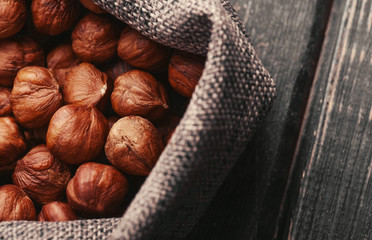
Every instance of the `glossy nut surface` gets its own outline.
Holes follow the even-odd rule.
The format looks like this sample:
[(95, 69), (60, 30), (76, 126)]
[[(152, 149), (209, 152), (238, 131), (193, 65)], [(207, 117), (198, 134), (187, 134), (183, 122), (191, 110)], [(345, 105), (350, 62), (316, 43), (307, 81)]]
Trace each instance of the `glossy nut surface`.
[(62, 95), (60, 91), (58, 83), (51, 69), (36, 66), (32, 66), (21, 69), (18, 73), (14, 81), (14, 86), (12, 90), (10, 100), (14, 115), (17, 121), (23, 126), (27, 128), (39, 128), (47, 124), (53, 115), (62, 105)]
[(5, 185), (0, 187), (0, 221), (23, 220), (35, 220), (36, 216), (35, 209), (33, 203), (29, 197), (17, 186), (8, 184), (10, 185)]
[(168, 78), (171, 85), (175, 91), (184, 96), (190, 98), (202, 74), (204, 67), (205, 58), (201, 56), (191, 54), (179, 51), (175, 51), (171, 58), (168, 71)]
[(106, 93), (107, 89), (107, 74), (102, 72), (90, 63), (84, 62), (75, 67), (71, 68), (66, 77), (63, 90), (63, 96), (64, 100), (67, 104), (71, 104), (75, 103), (80, 105), (95, 106), (100, 102)]
[(129, 27), (125, 27), (121, 33), (119, 42), (118, 47), (118, 53), (119, 57), (134, 67), (150, 71), (160, 72), (166, 69), (169, 59), (169, 52), (168, 48), (155, 42), (144, 36), (140, 33)]
[(9, 170), (14, 168), (14, 164), (18, 157), (26, 150), (27, 146), (25, 140), (21, 131), (14, 118), (10, 117), (0, 117), (0, 172)]
[(107, 217), (114, 216), (120, 208), (128, 189), (128, 184), (126, 178), (118, 170), (111, 166), (92, 162), (89, 162), (81, 165), (77, 170), (75, 175), (68, 184), (67, 191), (67, 195), (68, 201), (72, 208), (79, 212), (86, 217)]
[(150, 74), (140, 70), (131, 70), (121, 75), (115, 80), (113, 93), (111, 95), (111, 100), (112, 106), (116, 113), (123, 117), (131, 115), (136, 115), (144, 117), (151, 121), (155, 121), (163, 116), (168, 108), (168, 96), (164, 87)]
[(126, 173), (134, 175), (141, 175), (145, 176), (149, 174), (151, 170), (154, 166), (163, 149), (163, 143), (159, 133), (152, 123), (145, 119), (137, 116), (128, 116), (120, 119), (113, 125), (109, 133), (105, 147), (105, 152), (108, 160), (118, 169)]
[(7, 116), (9, 116), (12, 112), (10, 101), (10, 99), (11, 89), (2, 87), (0, 87), (0, 117)]
[(105, 62), (113, 58), (116, 53), (117, 49), (118, 39), (118, 33), (115, 26), (109, 19), (90, 13), (89, 13), (79, 21), (79, 22), (75, 27), (72, 33), (72, 46), (73, 50), (80, 60), (84, 62), (101, 63)]
[(38, 145), (32, 149), (21, 159), (17, 161), (15, 169), (12, 176), (13, 183), (18, 186), (31, 198), (37, 202), (43, 204), (54, 201), (63, 199), (67, 185), (71, 177), (70, 171), (67, 165), (54, 157), (51, 154), (45, 145)]
[(48, 148), (55, 157), (69, 164), (81, 164), (93, 160), (100, 153), (104, 146), (108, 132), (108, 126), (107, 121), (102, 113), (98, 111), (95, 107), (89, 107), (81, 105), (72, 104), (61, 107), (53, 116), (48, 127), (46, 143)]
[(79, 17), (80, 9), (78, 2), (75, 0), (32, 0), (31, 8), (33, 24), (38, 32), (49, 35), (57, 35), (62, 33), (72, 28), (78, 17)]
[(76, 215), (75, 211), (73, 210), (69, 204), (63, 202), (55, 201), (47, 204), (43, 206), (41, 211), (38, 216), (37, 220), (40, 221), (66, 221), (77, 220), (78, 218)]
[(63, 89), (64, 84), (66, 76), (70, 69), (74, 66), (79, 65), (80, 61), (75, 54), (72, 49), (72, 48), (71, 44), (67, 43), (63, 43), (58, 46), (47, 54), (47, 66), (52, 69), (58, 82), (61, 89)]
[(26, 5), (24, 0), (0, 0), (0, 39), (2, 39), (10, 37), (19, 32), (22, 28), (25, 23), (26, 19)]
[(37, 66), (43, 66), (45, 61), (44, 58), (44, 52), (42, 48), (35, 41), (28, 37), (19, 36), (21, 37), (8, 39), (0, 40), (0, 85), (10, 87), (12, 87), (14, 79), (17, 73), (20, 69), (30, 65)]

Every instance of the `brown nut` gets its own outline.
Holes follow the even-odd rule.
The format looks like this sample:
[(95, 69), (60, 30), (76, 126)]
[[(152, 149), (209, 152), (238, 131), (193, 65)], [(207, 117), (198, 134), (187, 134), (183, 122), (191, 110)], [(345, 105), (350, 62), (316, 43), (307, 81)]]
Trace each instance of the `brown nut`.
[(166, 70), (169, 58), (169, 52), (168, 48), (153, 41), (149, 39), (133, 29), (129, 27), (125, 27), (121, 33), (118, 45), (118, 53), (119, 57), (134, 67), (150, 71), (160, 72)]
[(26, 5), (24, 0), (0, 0), (0, 39), (2, 39), (10, 37), (14, 35), (20, 31), (25, 23), (26, 19)]
[(84, 7), (88, 9), (92, 12), (98, 14), (104, 13), (106, 12), (102, 9), (96, 4), (91, 0), (80, 0), (80, 2)]
[(26, 150), (27, 146), (23, 136), (14, 118), (10, 117), (0, 117), (0, 172), (4, 172), (14, 168), (15, 162), (20, 155)]
[(170, 61), (168, 72), (168, 78), (171, 85), (175, 91), (184, 96), (190, 98), (201, 76), (204, 69), (205, 57), (200, 56), (179, 51), (175, 51)]
[(63, 92), (63, 96), (64, 100), (67, 104), (71, 104), (75, 103), (80, 105), (95, 106), (101, 101), (103, 97), (106, 93), (107, 87), (107, 74), (102, 72), (91, 64), (84, 62), (79, 65), (74, 67), (68, 72), (64, 86)]
[(123, 117), (131, 115), (136, 115), (144, 117), (151, 121), (155, 121), (163, 116), (168, 108), (168, 96), (165, 89), (151, 74), (138, 70), (132, 70), (121, 75), (115, 80), (114, 89), (111, 95), (111, 100), (112, 106), (116, 113)]
[(80, 7), (77, 1), (73, 0), (57, 0), (59, 1), (51, 0), (32, 0), (31, 9), (32, 15), (32, 19), (35, 27), (37, 31), (43, 34), (52, 35), (54, 36), (62, 33), (72, 28), (74, 24), (77, 20), (79, 16), (80, 11)]
[(53, 222), (60, 221), (66, 221), (77, 220), (78, 218), (75, 213), (74, 211), (69, 204), (62, 202), (55, 201), (47, 204), (43, 206), (41, 211), (38, 216), (37, 220), (40, 221), (55, 221)]
[(101, 112), (98, 111), (95, 107), (91, 107), (73, 104), (64, 106), (55, 113), (52, 118), (49, 125), (46, 142), (48, 148), (55, 157), (69, 164), (81, 164), (92, 160), (102, 151), (108, 132), (108, 126), (107, 121)]
[(116, 61), (107, 68), (106, 71), (107, 74), (110, 79), (114, 80), (118, 77), (124, 73), (129, 72), (127, 71), (133, 70), (133, 66), (132, 68), (129, 64), (122, 60), (117, 60), (119, 61)]
[(35, 208), (32, 201), (18, 186), (8, 184), (0, 187), (0, 221), (23, 220), (35, 220), (36, 215)]
[(109, 217), (114, 216), (119, 209), (121, 204), (123, 201), (128, 189), (128, 183), (124, 175), (112, 166), (91, 162), (81, 165), (77, 170), (75, 175), (68, 184), (66, 193), (68, 201), (72, 208), (79, 212), (83, 215), (89, 217)]
[(36, 66), (32, 66), (30, 67), (26, 67), (20, 70), (17, 75), (14, 82), (14, 86), (12, 90), (10, 100), (13, 112), (16, 119), (21, 125), (27, 128), (39, 128), (47, 124), (54, 113), (56, 111), (62, 106), (62, 95), (60, 91), (58, 83), (54, 76), (52, 70)]
[(78, 57), (82, 61), (96, 63), (102, 63), (107, 61), (114, 57), (116, 53), (117, 46), (118, 42), (118, 34), (114, 24), (108, 19), (104, 17), (99, 16), (90, 13), (83, 17), (75, 27), (72, 33), (72, 46), (73, 50)]
[(10, 97), (11, 89), (7, 88), (0, 87), (0, 117), (11, 115), (12, 111), (12, 109), (10, 103)]
[(56, 48), (49, 52), (47, 56), (47, 64), (48, 68), (51, 68), (55, 74), (57, 80), (61, 89), (63, 89), (64, 84), (66, 76), (70, 69), (74, 66), (79, 65), (80, 61), (75, 54), (72, 49), (72, 48), (71, 44), (65, 43), (56, 47)]
[(44, 51), (35, 41), (30, 38), (26, 37), (22, 37), (15, 39), (8, 39), (0, 40), (0, 85), (10, 87), (12, 87), (14, 79), (18, 71), (22, 68), (32, 65), (43, 66), (44, 64)]
[(66, 164), (53, 157), (45, 145), (38, 145), (30, 150), (23, 158), (17, 161), (15, 169), (12, 176), (13, 183), (21, 188), (30, 198), (39, 203), (42, 204), (58, 200), (62, 200), (65, 195), (66, 188), (71, 176), (70, 170)]
[(145, 119), (137, 116), (131, 116), (122, 118), (114, 124), (109, 133), (105, 147), (105, 152), (108, 160), (118, 169), (126, 173), (134, 175), (148, 175), (154, 166), (164, 147), (162, 140), (156, 128), (152, 124), (152, 123)]

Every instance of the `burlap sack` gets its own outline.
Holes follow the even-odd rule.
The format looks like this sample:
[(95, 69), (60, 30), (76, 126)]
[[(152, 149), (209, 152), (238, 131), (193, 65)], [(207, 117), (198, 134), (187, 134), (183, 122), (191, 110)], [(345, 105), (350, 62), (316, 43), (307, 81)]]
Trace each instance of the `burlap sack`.
[(155, 167), (121, 219), (117, 218), (45, 223), (19, 221), (0, 223), (0, 239), (6, 239), (137, 239), (175, 239), (184, 237), (198, 221), (218, 189), (225, 177), (244, 149), (253, 132), (270, 107), (275, 94), (275, 86), (273, 80), (257, 57), (244, 28), (239, 22), (237, 15), (229, 3), (223, 0), (136, 0), (94, 0), (101, 6), (115, 16), (150, 38), (165, 45), (195, 53), (207, 55), (207, 60), (204, 71), (185, 114), (170, 143), (165, 149)]

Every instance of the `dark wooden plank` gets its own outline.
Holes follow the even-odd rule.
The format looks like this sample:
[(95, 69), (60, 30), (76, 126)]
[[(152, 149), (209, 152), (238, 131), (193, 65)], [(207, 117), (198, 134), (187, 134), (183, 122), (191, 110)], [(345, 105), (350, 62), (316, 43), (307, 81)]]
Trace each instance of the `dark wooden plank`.
[(322, 43), (331, 0), (305, 0), (301, 1), (293, 0), (234, 0), (232, 3), (246, 26), (254, 45), (267, 69), (272, 73), (277, 83), (278, 95), (273, 107), (266, 120), (249, 145), (246, 150), (229, 175), (202, 220), (190, 235), (188, 239), (272, 239), (275, 233), (279, 211), (300, 127), (301, 121)]
[(372, 183), (371, 179), (372, 163), (372, 0), (344, 0), (334, 2), (324, 47), (321, 56), (318, 69), (310, 97), (310, 101), (306, 112), (306, 116), (296, 154), (296, 163), (288, 200), (290, 208), (286, 227), (282, 238), (294, 239), (372, 239)]

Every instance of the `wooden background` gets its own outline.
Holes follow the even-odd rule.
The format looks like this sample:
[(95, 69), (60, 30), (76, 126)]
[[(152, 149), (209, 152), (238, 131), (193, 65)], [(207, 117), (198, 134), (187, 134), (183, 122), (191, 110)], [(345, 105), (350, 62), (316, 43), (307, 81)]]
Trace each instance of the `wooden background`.
[(232, 170), (202, 219), (187, 239), (351, 239), (372, 239), (372, 182), (371, 178), (372, 166), (372, 0), (231, 0), (250, 35), (254, 46), (267, 69), (271, 72), (277, 83), (278, 96), (270, 113), (240, 159)]

